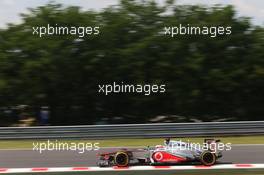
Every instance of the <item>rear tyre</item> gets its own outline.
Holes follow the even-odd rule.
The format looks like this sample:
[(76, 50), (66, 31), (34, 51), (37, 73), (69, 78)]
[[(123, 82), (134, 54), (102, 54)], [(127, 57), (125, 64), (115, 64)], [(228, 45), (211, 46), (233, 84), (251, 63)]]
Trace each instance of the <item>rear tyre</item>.
[(120, 167), (124, 167), (128, 166), (129, 162), (129, 155), (125, 152), (119, 151), (121, 152), (117, 152), (115, 155), (114, 160), (116, 165)]
[(216, 156), (215, 154), (210, 152), (211, 151), (205, 151), (201, 154), (200, 159), (200, 160), (203, 165), (210, 166), (215, 164), (216, 162)]

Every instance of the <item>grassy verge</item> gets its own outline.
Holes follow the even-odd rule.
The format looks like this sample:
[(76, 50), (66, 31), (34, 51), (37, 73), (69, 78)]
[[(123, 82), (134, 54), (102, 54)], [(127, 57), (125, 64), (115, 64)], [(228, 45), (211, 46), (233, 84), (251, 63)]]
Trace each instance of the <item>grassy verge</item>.
[[(105, 147), (136, 146), (151, 146), (159, 144), (163, 144), (164, 139), (120, 139), (98, 140), (73, 140), (75, 139), (69, 140), (61, 140), (59, 139), (56, 141), (61, 142), (66, 142), (70, 143), (71, 142), (78, 143), (82, 142), (86, 143), (89, 142), (93, 143), (98, 142), (100, 147)], [(0, 140), (0, 149), (32, 149), (33, 145), (33, 142), (44, 142), (48, 140)], [(239, 137), (217, 137), (217, 139), (220, 139), (223, 143), (242, 144), (264, 144), (264, 136), (243, 136)], [(180, 139), (183, 141), (188, 141), (197, 143), (201, 143), (202, 142), (204, 138), (177, 138), (175, 139)]]
[[(251, 170), (247, 169), (249, 170), (203, 170), (195, 171), (196, 170), (189, 171), (136, 171), (116, 172), (78, 172), (60, 173), (42, 173), (40, 174), (47, 175), (177, 175), (175, 174), (180, 175), (264, 175), (264, 170)], [(20, 174), (20, 173), (16, 175), (36, 175), (36, 173), (26, 173)]]

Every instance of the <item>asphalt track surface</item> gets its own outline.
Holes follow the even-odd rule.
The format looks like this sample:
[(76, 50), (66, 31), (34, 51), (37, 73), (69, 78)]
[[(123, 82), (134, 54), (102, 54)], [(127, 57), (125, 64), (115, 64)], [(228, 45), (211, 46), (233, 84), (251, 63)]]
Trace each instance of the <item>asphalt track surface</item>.
[[(75, 151), (46, 151), (40, 154), (39, 152), (31, 150), (0, 150), (0, 168), (14, 168), (49, 167), (69, 167), (96, 166), (97, 157), (96, 154), (115, 150), (117, 150), (113, 148), (102, 148), (98, 151), (89, 151), (82, 154)], [(239, 163), (243, 164), (256, 163), (264, 163), (264, 145), (233, 145), (231, 151), (227, 151), (223, 152), (223, 157), (219, 161), (220, 164), (225, 163), (223, 164)]]

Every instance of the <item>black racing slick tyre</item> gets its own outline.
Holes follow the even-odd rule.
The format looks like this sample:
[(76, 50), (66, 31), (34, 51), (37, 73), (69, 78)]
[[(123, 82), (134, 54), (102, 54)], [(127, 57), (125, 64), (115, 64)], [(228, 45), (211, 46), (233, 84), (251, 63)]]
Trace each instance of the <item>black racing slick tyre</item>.
[(209, 151), (204, 151), (200, 156), (200, 160), (203, 165), (210, 166), (215, 164), (216, 162), (216, 155), (213, 153)]
[(116, 153), (114, 159), (116, 165), (120, 167), (125, 167), (129, 165), (129, 156), (126, 152), (120, 151)]

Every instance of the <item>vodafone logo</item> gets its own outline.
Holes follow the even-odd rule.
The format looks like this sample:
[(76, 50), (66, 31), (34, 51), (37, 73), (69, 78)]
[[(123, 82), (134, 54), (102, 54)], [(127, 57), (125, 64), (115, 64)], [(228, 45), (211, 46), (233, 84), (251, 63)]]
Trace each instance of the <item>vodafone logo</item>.
[(163, 154), (160, 152), (156, 152), (154, 155), (154, 159), (157, 161), (161, 161), (163, 158)]

